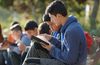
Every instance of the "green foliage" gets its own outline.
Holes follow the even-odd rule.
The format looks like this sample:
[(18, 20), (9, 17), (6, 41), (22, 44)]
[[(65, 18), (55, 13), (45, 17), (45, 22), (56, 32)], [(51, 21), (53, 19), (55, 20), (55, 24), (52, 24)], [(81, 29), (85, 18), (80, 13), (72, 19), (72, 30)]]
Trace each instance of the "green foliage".
[(15, 0), (0, 0), (0, 6), (5, 7), (3, 8), (8, 8), (13, 5), (13, 1)]
[[(1, 12), (2, 10), (0, 10), (0, 16), (1, 14), (0, 19), (0, 24), (2, 20), (3, 22), (3, 28), (9, 27), (5, 24), (4, 25), (5, 21), (8, 25), (9, 24), (13, 21), (13, 16), (12, 18), (13, 12), (17, 12), (19, 17), (20, 17), (18, 21), (20, 21), (21, 25), (24, 26), (26, 20), (27, 22), (27, 19), (31, 19), (35, 20), (39, 23), (43, 22), (42, 21), (42, 15), (44, 14), (46, 6), (52, 1), (54, 0), (0, 0), (0, 8), (1, 6), (3, 10), (4, 8), (3, 12)], [(91, 31), (90, 26), (91, 26), (88, 20), (88, 22), (85, 22), (85, 6), (87, 2), (86, 0), (61, 0), (64, 1), (66, 8), (68, 11), (69, 16), (70, 14), (75, 15), (84, 28), (84, 30), (89, 31)], [(97, 30), (99, 30), (100, 28), (100, 22), (96, 23)], [(28, 15), (22, 15), (26, 13)], [(98, 21), (100, 21), (99, 19), (98, 17)], [(89, 1), (92, 2), (94, 1)]]

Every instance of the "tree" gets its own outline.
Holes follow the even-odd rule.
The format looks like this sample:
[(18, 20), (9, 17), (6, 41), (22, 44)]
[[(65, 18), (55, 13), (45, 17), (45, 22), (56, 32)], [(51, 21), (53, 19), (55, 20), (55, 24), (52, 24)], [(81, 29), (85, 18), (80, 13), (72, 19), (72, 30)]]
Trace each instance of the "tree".
[[(0, 0), (0, 5), (3, 7), (8, 9), (9, 11), (9, 7), (12, 6), (13, 10), (19, 13), (21, 13), (25, 12), (29, 14), (31, 14), (37, 19), (39, 19), (43, 14), (47, 5), (52, 1), (54, 0)], [(68, 6), (68, 12), (74, 12), (78, 14), (81, 14), (79, 13), (83, 10), (84, 6), (80, 6), (80, 5), (85, 3), (87, 1), (85, 0), (80, 0), (82, 1), (78, 0), (62, 0), (64, 1), (66, 6)], [(7, 2), (8, 1), (10, 2)]]
[(92, 12), (90, 16), (90, 26), (92, 27), (89, 27), (93, 30), (97, 29), (96, 28), (96, 19), (99, 8), (99, 3), (100, 5), (99, 0), (94, 0), (94, 6)]

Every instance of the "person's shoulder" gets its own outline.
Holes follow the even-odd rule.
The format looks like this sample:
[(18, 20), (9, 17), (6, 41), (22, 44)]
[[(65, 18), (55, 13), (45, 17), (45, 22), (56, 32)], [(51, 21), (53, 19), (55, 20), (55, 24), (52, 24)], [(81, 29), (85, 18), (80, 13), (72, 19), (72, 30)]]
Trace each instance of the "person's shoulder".
[(75, 22), (73, 23), (66, 29), (65, 33), (73, 34), (77, 35), (81, 33), (82, 33), (83, 30), (79, 23)]
[(29, 36), (28, 38), (27, 34), (23, 34), (21, 39), (23, 39), (27, 40), (28, 39), (29, 41)]
[(21, 40), (25, 45), (29, 45), (31, 43), (31, 39), (25, 34), (24, 34), (21, 39)]
[(77, 22), (74, 22), (68, 26), (66, 30), (67, 31), (72, 31), (76, 30), (79, 26), (78, 26)]

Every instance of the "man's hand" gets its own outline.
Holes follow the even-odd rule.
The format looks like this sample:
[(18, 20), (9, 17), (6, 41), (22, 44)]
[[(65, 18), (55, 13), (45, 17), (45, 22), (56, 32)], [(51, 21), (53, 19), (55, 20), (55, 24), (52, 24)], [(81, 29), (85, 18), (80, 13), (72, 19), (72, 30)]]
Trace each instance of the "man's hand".
[[(40, 39), (42, 38), (42, 40), (46, 41), (49, 45), (47, 45), (43, 43), (42, 46), (43, 48), (47, 49), (49, 51), (51, 50), (51, 48), (53, 45), (49, 41), (51, 39), (52, 36), (47, 34), (40, 34), (40, 35), (38, 35), (37, 37), (41, 37)], [(44, 37), (44, 39), (42, 37)], [(43, 36), (41, 37), (41, 36)]]
[(19, 43), (18, 46), (19, 50), (22, 52), (24, 52), (26, 48), (26, 47), (23, 43)]
[(48, 45), (42, 44), (42, 47), (48, 50), (49, 51), (50, 51), (53, 45), (51, 44)]

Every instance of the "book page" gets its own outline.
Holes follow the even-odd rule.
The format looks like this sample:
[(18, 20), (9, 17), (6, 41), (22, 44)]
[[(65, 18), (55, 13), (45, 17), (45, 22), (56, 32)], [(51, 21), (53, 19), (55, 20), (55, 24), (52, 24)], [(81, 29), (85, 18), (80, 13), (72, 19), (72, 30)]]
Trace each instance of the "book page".
[(40, 35), (37, 35), (39, 36), (35, 36), (42, 40), (48, 43), (49, 45), (50, 43), (44, 36)]

